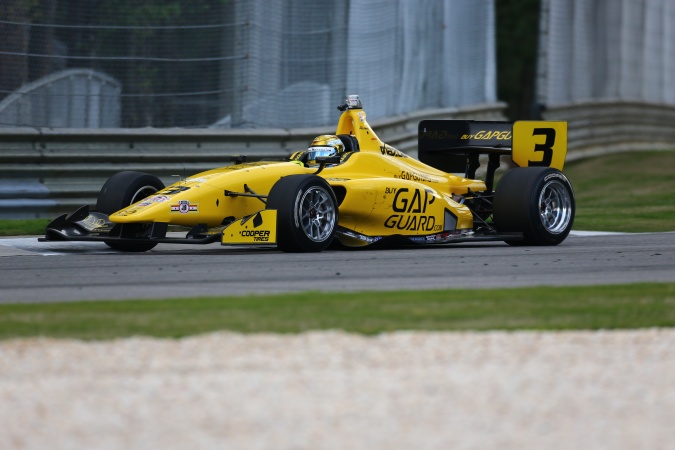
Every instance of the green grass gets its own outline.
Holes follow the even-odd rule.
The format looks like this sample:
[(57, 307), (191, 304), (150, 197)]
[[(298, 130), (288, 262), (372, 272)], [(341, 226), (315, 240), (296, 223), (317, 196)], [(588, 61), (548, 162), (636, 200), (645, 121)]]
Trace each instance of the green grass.
[(138, 300), (47, 304), (0, 304), (0, 339), (41, 336), (100, 340), (139, 335), (176, 338), (219, 330), (228, 330), (246, 333), (262, 332), (295, 333), (310, 330), (339, 329), (354, 333), (371, 334), (399, 330), (447, 331), (470, 330), (573, 330), (622, 329), (675, 326), (675, 283), (651, 283), (615, 286), (450, 290), (410, 292), (316, 293), (218, 298), (187, 298), (171, 300), (142, 301)]
[(633, 232), (652, 232), (675, 231), (675, 183), (673, 179), (673, 169), (675, 165), (675, 150), (614, 154), (572, 163), (566, 165), (565, 171), (574, 188), (577, 207), (574, 229), (583, 230)]
[(40, 235), (44, 234), (46, 225), (52, 220), (48, 219), (0, 219), (0, 236), (36, 235)]

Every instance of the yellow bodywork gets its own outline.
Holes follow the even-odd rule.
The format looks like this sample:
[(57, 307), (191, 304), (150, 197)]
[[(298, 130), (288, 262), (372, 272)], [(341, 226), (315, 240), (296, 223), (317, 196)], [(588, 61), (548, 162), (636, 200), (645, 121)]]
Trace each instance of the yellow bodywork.
[(562, 171), (566, 157), (567, 149), (567, 122), (541, 121), (516, 121), (513, 126), (512, 159), (514, 163), (521, 167), (545, 166), (555, 168)]
[[(484, 182), (443, 172), (421, 162), (382, 142), (369, 125), (363, 109), (348, 109), (341, 115), (335, 135), (346, 134), (356, 137), (361, 151), (346, 153), (339, 164), (324, 167), (318, 174), (330, 184), (337, 196), (339, 205), (339, 227), (364, 236), (424, 236), (443, 232), (473, 229), (473, 218), (470, 210), (453, 199), (453, 194), (457, 196), (487, 190)], [(188, 227), (203, 224), (210, 229), (223, 227), (223, 243), (272, 243), (271, 233), (266, 241), (256, 238), (265, 237), (245, 230), (254, 222), (245, 218), (260, 213), (267, 230), (273, 231), (268, 225), (273, 218), (272, 213), (265, 211), (264, 199), (237, 194), (249, 193), (266, 196), (280, 178), (288, 175), (317, 173), (319, 167), (305, 167), (298, 159), (299, 151), (290, 162), (260, 162), (231, 165), (200, 173), (173, 184), (145, 199), (110, 215), (110, 221), (116, 223), (136, 223), (159, 222)]]
[(221, 242), (228, 245), (255, 244), (272, 244), (276, 243), (276, 229), (277, 211), (273, 210), (262, 210), (257, 213), (235, 222), (226, 228), (223, 234)]
[(191, 226), (202, 223), (209, 228), (220, 226), (226, 218), (237, 220), (263, 209), (265, 205), (259, 198), (239, 196), (225, 196), (225, 190), (243, 192), (246, 184), (254, 193), (267, 194), (274, 183), (283, 176), (313, 172), (290, 162), (254, 162), (222, 167), (197, 174), (169, 186), (152, 196), (110, 215), (110, 221), (117, 223), (162, 222), (174, 225)]

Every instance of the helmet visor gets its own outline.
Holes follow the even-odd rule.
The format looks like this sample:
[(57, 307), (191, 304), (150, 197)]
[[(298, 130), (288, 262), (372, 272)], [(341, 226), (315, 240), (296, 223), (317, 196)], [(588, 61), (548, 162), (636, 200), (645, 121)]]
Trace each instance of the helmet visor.
[(325, 157), (332, 156), (336, 154), (336, 150), (334, 147), (326, 146), (324, 147), (309, 147), (307, 153), (308, 157), (306, 158), (309, 160), (314, 160), (318, 157)]

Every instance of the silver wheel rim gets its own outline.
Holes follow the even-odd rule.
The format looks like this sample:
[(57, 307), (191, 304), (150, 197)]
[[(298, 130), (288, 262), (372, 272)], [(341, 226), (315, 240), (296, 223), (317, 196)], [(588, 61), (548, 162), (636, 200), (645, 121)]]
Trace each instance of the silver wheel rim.
[(133, 204), (159, 191), (155, 187), (150, 185), (147, 185), (140, 188), (136, 191), (132, 197), (130, 204)]
[(572, 215), (572, 199), (568, 190), (564, 184), (557, 180), (552, 180), (545, 185), (541, 192), (539, 197), (540, 219), (546, 230), (550, 233), (555, 234), (559, 234), (565, 231), (570, 222)]
[(311, 240), (315, 242), (322, 242), (329, 238), (332, 233), (335, 223), (336, 213), (334, 204), (331, 196), (325, 189), (318, 187), (314, 187), (304, 192), (299, 202), (298, 208), (295, 210), (299, 212), (300, 225), (305, 235)]

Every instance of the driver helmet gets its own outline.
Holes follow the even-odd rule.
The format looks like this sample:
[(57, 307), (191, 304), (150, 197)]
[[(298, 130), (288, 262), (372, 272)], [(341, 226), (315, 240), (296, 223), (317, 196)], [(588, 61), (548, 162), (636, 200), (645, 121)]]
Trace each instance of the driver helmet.
[(307, 162), (314, 162), (317, 157), (340, 156), (345, 153), (345, 146), (337, 135), (320, 135), (313, 140), (307, 151)]

